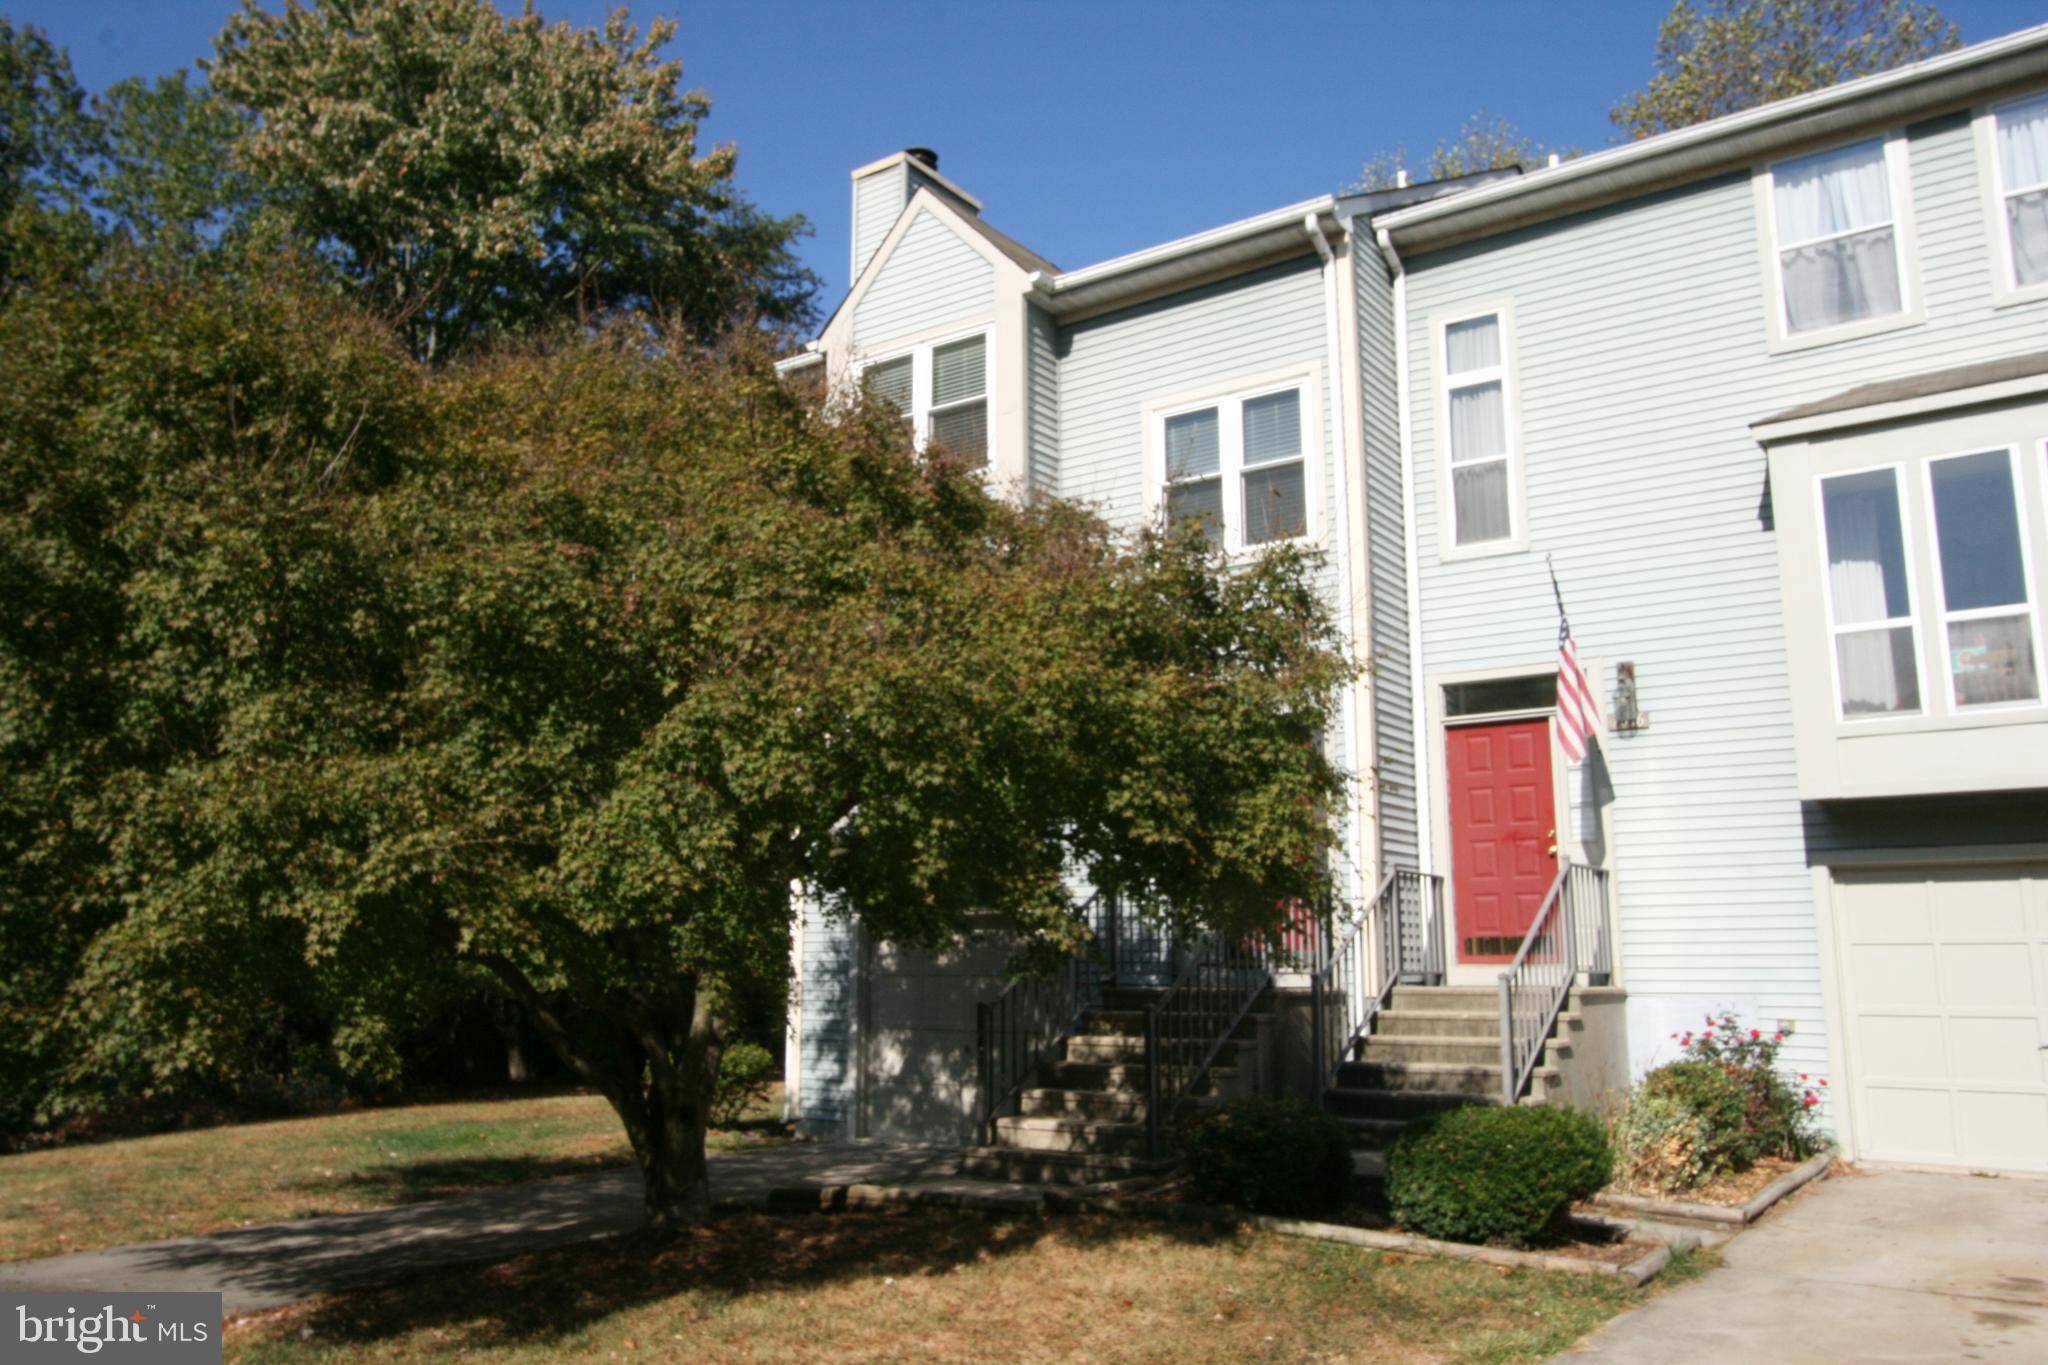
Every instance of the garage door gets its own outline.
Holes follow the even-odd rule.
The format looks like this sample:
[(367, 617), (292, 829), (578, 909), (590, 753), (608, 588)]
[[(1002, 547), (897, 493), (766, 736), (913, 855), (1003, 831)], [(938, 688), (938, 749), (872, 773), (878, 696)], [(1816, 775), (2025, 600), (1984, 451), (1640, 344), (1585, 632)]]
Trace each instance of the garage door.
[(862, 1137), (951, 1143), (973, 1139), (976, 1098), (976, 1004), (1000, 991), (1009, 947), (985, 939), (936, 956), (883, 943), (871, 946), (861, 1031), (861, 1089), (858, 1131)]
[(1834, 903), (1850, 1073), (1848, 1084), (1857, 1154), (1865, 1159), (2037, 1172), (2048, 1171), (2048, 967), (2048, 865), (1836, 873)]

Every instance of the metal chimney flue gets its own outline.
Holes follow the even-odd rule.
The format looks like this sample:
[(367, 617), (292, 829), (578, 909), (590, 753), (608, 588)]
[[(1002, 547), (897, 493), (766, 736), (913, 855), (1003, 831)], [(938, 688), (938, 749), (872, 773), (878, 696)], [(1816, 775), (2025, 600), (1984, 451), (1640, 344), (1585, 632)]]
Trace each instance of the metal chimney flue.
[(939, 166), (939, 154), (934, 150), (922, 147), (909, 147), (904, 149), (905, 154), (919, 161), (932, 170), (937, 170)]

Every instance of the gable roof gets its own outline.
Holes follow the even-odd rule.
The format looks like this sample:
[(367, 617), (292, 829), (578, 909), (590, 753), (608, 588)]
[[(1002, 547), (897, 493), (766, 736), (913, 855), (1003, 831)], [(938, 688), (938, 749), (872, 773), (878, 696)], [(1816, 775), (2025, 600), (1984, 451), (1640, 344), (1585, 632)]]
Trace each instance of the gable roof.
[(1807, 144), (1927, 117), (2000, 97), (2048, 79), (2048, 23), (1908, 65), (1580, 157), (1503, 184), (1401, 210), (1376, 221), (1404, 253), (1435, 250), (1751, 166)]

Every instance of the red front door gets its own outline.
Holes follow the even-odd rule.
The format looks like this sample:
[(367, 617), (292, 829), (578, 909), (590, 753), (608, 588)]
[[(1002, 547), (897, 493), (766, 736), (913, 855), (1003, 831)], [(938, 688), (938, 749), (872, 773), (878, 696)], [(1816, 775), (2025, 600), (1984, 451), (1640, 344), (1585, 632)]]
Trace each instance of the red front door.
[(1485, 963), (1511, 960), (1557, 874), (1556, 827), (1550, 760), (1549, 719), (1536, 718), (1452, 727), (1446, 731), (1452, 853), (1453, 900), (1460, 961)]

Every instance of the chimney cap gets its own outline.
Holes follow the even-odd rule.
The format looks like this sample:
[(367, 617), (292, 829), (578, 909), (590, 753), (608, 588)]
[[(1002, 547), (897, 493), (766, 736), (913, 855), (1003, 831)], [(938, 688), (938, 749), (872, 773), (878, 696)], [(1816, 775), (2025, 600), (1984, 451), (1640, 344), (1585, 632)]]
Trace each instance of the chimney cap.
[(939, 154), (933, 149), (922, 147), (908, 147), (903, 149), (904, 154), (919, 161), (932, 170), (937, 170), (939, 166)]

